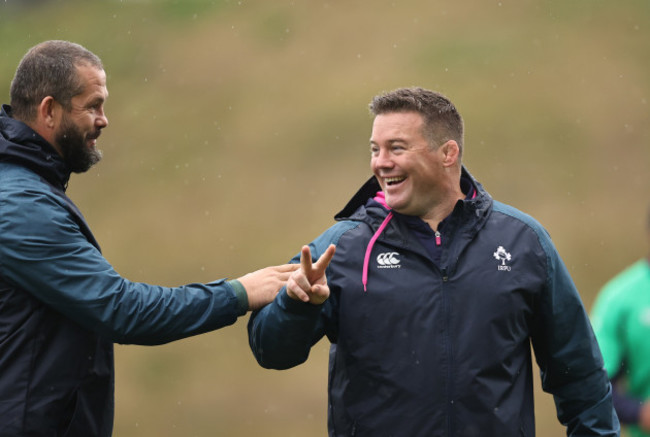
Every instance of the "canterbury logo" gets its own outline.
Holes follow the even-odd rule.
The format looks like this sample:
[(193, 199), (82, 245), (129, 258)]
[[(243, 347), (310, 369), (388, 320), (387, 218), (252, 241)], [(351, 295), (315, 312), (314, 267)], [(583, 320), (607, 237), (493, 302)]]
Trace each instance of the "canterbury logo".
[(386, 252), (378, 255), (376, 259), (378, 264), (377, 268), (401, 268), (400, 259), (396, 257), (399, 256), (399, 252)]

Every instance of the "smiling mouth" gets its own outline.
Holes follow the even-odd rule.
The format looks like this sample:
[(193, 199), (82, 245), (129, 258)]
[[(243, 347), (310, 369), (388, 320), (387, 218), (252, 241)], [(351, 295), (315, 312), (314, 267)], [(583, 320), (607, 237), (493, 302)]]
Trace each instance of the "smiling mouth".
[(384, 178), (386, 185), (390, 186), (395, 185), (400, 183), (406, 179), (406, 177), (387, 177), (389, 178)]
[(101, 133), (100, 132), (96, 132), (98, 133), (91, 135), (87, 137), (87, 141), (91, 143), (91, 145), (95, 145), (97, 140)]

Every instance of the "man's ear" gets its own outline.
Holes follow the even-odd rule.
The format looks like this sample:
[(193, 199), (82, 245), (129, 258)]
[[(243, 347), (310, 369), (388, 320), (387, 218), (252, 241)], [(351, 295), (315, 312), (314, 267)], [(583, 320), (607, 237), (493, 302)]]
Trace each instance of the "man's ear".
[(60, 115), (59, 112), (61, 109), (61, 107), (52, 96), (46, 96), (40, 103), (37, 109), (37, 123), (44, 127), (48, 129), (54, 129)]
[(460, 151), (458, 144), (455, 140), (449, 140), (441, 146), (440, 145), (440, 150), (442, 154), (443, 158), (443, 166), (448, 167), (456, 166), (458, 162)]
[(41, 100), (37, 108), (36, 119), (26, 124), (27, 124), (47, 141), (61, 154), (61, 152), (55, 142), (55, 135), (62, 118), (64, 109), (53, 97), (47, 96)]

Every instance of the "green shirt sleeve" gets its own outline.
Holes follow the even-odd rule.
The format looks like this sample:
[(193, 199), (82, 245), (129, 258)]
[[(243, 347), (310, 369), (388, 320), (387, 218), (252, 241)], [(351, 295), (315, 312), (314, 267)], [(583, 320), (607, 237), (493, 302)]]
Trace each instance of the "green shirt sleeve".
[(232, 286), (234, 291), (237, 298), (238, 302), (239, 315), (244, 315), (248, 310), (249, 304), (247, 294), (245, 288), (241, 283), (241, 282), (235, 279), (227, 282)]

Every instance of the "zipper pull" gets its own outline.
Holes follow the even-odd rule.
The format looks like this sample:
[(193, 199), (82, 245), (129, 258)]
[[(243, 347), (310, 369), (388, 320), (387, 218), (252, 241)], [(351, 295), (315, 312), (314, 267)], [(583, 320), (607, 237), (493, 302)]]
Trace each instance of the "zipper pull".
[(436, 246), (441, 246), (441, 235), (439, 231), (435, 231), (435, 238)]

